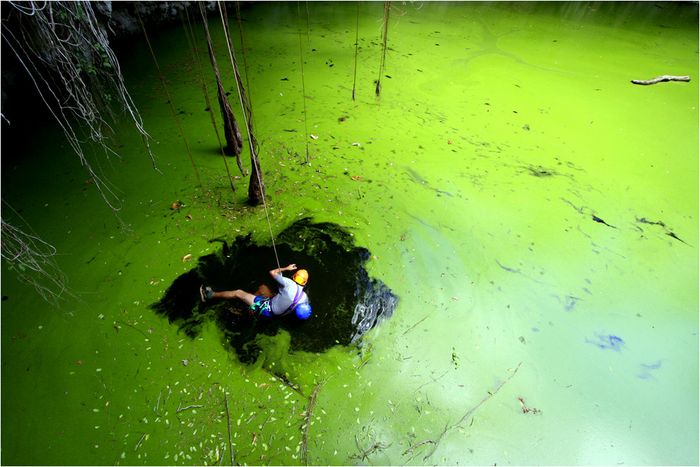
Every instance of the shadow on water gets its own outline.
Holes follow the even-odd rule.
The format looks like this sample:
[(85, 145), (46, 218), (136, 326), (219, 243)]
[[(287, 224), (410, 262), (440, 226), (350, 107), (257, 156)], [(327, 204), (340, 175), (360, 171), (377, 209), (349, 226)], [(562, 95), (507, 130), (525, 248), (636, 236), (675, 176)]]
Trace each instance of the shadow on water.
[(357, 343), (362, 335), (382, 320), (391, 316), (398, 299), (380, 280), (370, 278), (364, 267), (371, 255), (367, 249), (355, 246), (352, 236), (340, 226), (329, 223), (313, 223), (307, 218), (296, 222), (283, 231), (277, 238), (276, 246), (282, 267), (292, 262), (309, 271), (309, 280), (306, 289), (313, 308), (313, 316), (304, 322), (293, 316), (272, 319), (251, 317), (245, 304), (236, 300), (215, 300), (201, 303), (198, 289), (203, 282), (216, 290), (242, 289), (252, 293), (263, 283), (275, 292), (276, 285), (267, 272), (277, 266), (272, 246), (255, 244), (249, 235), (237, 237), (230, 243), (223, 239), (210, 240), (222, 244), (222, 250), (199, 258), (197, 267), (178, 277), (168, 289), (162, 299), (150, 307), (159, 314), (165, 316), (191, 338), (198, 336), (204, 323), (213, 319), (223, 331), (225, 340), (236, 352), (241, 362), (254, 363), (261, 352), (262, 335), (272, 336), (284, 328), (291, 336), (290, 351), (322, 352), (337, 344), (346, 345)]

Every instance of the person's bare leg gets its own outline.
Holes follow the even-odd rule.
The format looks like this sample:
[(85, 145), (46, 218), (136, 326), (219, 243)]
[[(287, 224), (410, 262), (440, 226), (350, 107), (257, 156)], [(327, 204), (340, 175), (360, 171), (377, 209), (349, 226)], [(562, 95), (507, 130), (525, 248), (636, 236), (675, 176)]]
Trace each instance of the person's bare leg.
[(239, 289), (236, 290), (228, 291), (214, 292), (212, 298), (238, 299), (250, 306), (254, 301), (255, 295), (249, 293)]

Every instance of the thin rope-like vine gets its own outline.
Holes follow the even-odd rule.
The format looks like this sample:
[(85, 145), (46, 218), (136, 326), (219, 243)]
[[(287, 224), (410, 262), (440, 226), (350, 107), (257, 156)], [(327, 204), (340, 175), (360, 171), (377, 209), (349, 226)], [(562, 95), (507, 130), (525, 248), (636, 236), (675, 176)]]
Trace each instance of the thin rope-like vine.
[[(301, 18), (299, 1), (297, 1), (298, 13), (298, 20), (299, 50), (300, 64), (302, 89), (303, 116), (305, 131), (304, 135), (305, 137), (305, 144), (306, 164), (310, 164), (309, 155), (309, 136), (307, 119), (306, 98), (305, 86), (304, 69), (304, 61), (302, 41), (301, 22)], [(307, 23), (307, 38), (308, 36), (308, 21)]]
[(16, 273), (19, 280), (32, 286), (39, 295), (48, 302), (56, 304), (63, 295), (74, 296), (67, 286), (67, 278), (54, 259), (57, 253), (56, 247), (38, 237), (31, 229), (26, 221), (10, 204), (3, 200), (2, 203), (28, 227), (23, 229), (7, 222), (4, 218), (0, 219), (0, 228), (2, 239), (0, 252), (2, 259), (8, 263), (10, 269)]
[(137, 9), (135, 8), (137, 18), (140, 25), (150, 53), (153, 59), (162, 87), (167, 99), (168, 105), (177, 128), (187, 150), (188, 156), (194, 171), (199, 185), (202, 186), (200, 174), (198, 169), (196, 166), (189, 144), (172, 102), (172, 98), (170, 94), (153, 49), (148, 35), (145, 26)]
[(384, 14), (383, 35), (383, 39), (382, 54), (380, 62), (379, 72), (376, 84), (375, 91), (376, 96), (379, 97), (381, 92), (381, 79), (384, 73), (385, 66), (387, 45), (388, 33), (389, 17), (391, 6), (391, 2), (387, 0), (384, 3)]
[(352, 96), (352, 100), (355, 101), (356, 89), (357, 65), (358, 52), (359, 34), (359, 17), (360, 5), (358, 1), (357, 5), (356, 28), (355, 48), (354, 59), (354, 66)]

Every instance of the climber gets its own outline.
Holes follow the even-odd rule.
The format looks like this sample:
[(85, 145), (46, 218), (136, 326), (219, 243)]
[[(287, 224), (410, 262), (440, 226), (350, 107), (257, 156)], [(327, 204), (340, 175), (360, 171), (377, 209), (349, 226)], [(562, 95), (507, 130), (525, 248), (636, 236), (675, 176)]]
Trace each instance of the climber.
[[(312, 312), (308, 297), (304, 289), (309, 277), (308, 272), (304, 269), (298, 269), (295, 263), (287, 266), (269, 271), (270, 275), (279, 284), (279, 290), (277, 294), (270, 297), (260, 291), (265, 288), (261, 286), (258, 290), (259, 295), (255, 295), (239, 289), (230, 291), (223, 291), (215, 292), (211, 287), (200, 285), (200, 295), (202, 302), (215, 298), (238, 299), (249, 305), (251, 313), (258, 316), (275, 317), (285, 316), (293, 312), (300, 319), (304, 320), (309, 318)], [(291, 280), (281, 274), (286, 271), (296, 271)]]

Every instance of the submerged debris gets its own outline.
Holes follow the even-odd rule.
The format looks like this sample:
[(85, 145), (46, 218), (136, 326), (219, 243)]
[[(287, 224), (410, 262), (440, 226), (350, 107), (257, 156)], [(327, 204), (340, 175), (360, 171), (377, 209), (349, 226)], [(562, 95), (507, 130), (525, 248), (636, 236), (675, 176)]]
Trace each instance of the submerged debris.
[(659, 226), (665, 230), (665, 234), (689, 246), (689, 244), (676, 235), (673, 231), (671, 231), (663, 221), (651, 221), (643, 217), (635, 219), (640, 223), (650, 225), (654, 225)]
[(600, 223), (612, 228), (618, 228), (614, 226), (609, 224), (601, 218), (597, 216), (594, 214), (592, 214), (592, 220), (598, 223)]
[(525, 403), (524, 399), (521, 397), (517, 398), (521, 405), (521, 409), (523, 413), (531, 413), (535, 415), (540, 414), (543, 412), (539, 409), (532, 407), (528, 407)]
[(620, 352), (625, 344), (623, 339), (617, 336), (613, 335), (602, 335), (596, 334), (597, 340), (593, 340), (586, 338), (585, 342), (596, 346), (602, 349), (608, 349)]

